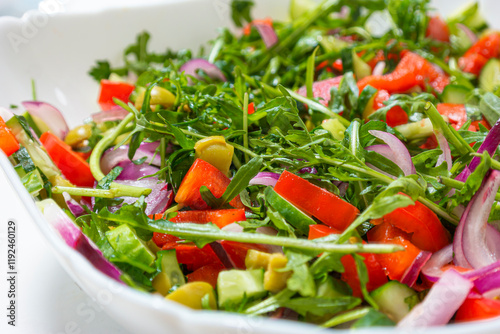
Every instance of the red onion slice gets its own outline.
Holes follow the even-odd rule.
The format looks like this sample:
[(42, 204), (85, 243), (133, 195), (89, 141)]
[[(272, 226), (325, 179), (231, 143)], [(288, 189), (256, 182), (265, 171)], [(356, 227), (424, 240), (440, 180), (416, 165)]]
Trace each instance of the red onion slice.
[(85, 214), (86, 213), (83, 207), (67, 193), (63, 191), (63, 196), (67, 206), (70, 211), (76, 218)]
[(423, 267), (422, 269), (422, 273), (429, 281), (433, 282), (437, 282), (443, 273), (442, 268), (446, 265), (453, 261), (453, 244), (451, 244), (434, 253)]
[(492, 298), (500, 295), (500, 272), (497, 267), (497, 271), (493, 271), (481, 276), (474, 280), (475, 287), (480, 293), (484, 295), (488, 298)]
[(386, 64), (384, 61), (379, 61), (375, 66), (373, 69), (372, 74), (372, 75), (377, 76), (382, 76), (384, 73), (385, 68)]
[(405, 145), (395, 136), (389, 133), (381, 131), (375, 130), (369, 130), (370, 134), (383, 141), (389, 146), (393, 153), (394, 157), (394, 161), (402, 170), (406, 176), (409, 175), (417, 173), (411, 159), (411, 156), (408, 151)]
[(77, 251), (82, 255), (93, 265), (100, 271), (110, 277), (120, 282), (122, 282), (120, 278), (121, 272), (110, 262), (103, 256), (101, 252), (93, 242), (87, 238), (66, 214), (52, 199), (39, 202), (39, 206), (43, 215), (48, 222), (58, 233), (64, 240), (68, 246)]
[[(102, 170), (105, 175), (113, 168), (119, 164), (123, 162), (129, 162), (128, 155), (129, 145), (123, 145), (115, 149), (113, 147), (105, 151), (101, 159), (100, 164)], [(157, 166), (161, 166), (161, 154), (155, 154), (156, 149), (159, 145), (159, 142), (155, 142), (151, 143), (142, 143), (137, 150), (133, 158), (133, 160), (139, 159), (145, 156), (148, 157), (144, 162), (150, 164)]]
[[(500, 171), (492, 170), (479, 189), (477, 193), (473, 196), (460, 220), (455, 236), (454, 245), (456, 264), (463, 267), (468, 264), (473, 268), (480, 268), (496, 261), (500, 259), (500, 254), (495, 253), (488, 245), (486, 240), (487, 222), (495, 197), (497, 191), (500, 185)], [(465, 257), (466, 263), (462, 263), (464, 259), (461, 257), (462, 253)], [(457, 259), (457, 252), (461, 253)]]
[(368, 151), (373, 151), (383, 156), (388, 159), (389, 159), (393, 161), (395, 160), (394, 152), (392, 150), (388, 145), (382, 144), (376, 144), (378, 145), (374, 145), (368, 146), (364, 149)]
[[(157, 183), (157, 178), (147, 178), (138, 181), (130, 180), (116, 180), (115, 182), (126, 185), (149, 188), (151, 189), (151, 193), (146, 197), (145, 201), (147, 205), (145, 211), (146, 215), (160, 214), (164, 213), (173, 200), (172, 191), (168, 189), (168, 184), (164, 182)], [(134, 197), (121, 197), (124, 199), (124, 203), (131, 204), (135, 203), (138, 199)], [(110, 211), (115, 211), (120, 207), (116, 206), (118, 207), (110, 208)]]
[(122, 120), (130, 113), (127, 111), (119, 106), (113, 106), (111, 109), (98, 112), (91, 115), (92, 119), (95, 123), (102, 123), (108, 121), (113, 121)]
[(478, 38), (476, 34), (469, 28), (463, 24), (459, 23), (457, 23), (456, 26), (458, 28), (464, 32), (467, 37), (471, 42), (471, 44), (475, 44), (478, 40)]
[[(180, 72), (184, 72), (186, 75), (190, 75), (200, 80), (203, 78), (196, 71), (200, 69), (204, 71), (209, 77), (213, 79), (217, 79), (224, 82), (228, 80), (226, 78), (220, 69), (215, 65), (202, 58), (197, 58), (188, 61), (181, 66), (179, 70)], [(188, 79), (189, 83), (192, 83), (189, 77)]]
[(271, 25), (264, 23), (255, 22), (251, 24), (256, 28), (262, 39), (267, 49), (269, 49), (273, 46), (278, 42), (278, 37), (274, 29)]
[(261, 185), (270, 186), (274, 187), (278, 180), (280, 176), (280, 174), (271, 172), (259, 172), (255, 177), (250, 180), (249, 185)]
[(467, 297), (473, 286), (473, 283), (466, 279), (454, 270), (448, 270), (442, 276), (437, 283), (433, 285), (428, 294), (422, 302), (414, 307), (396, 326), (400, 328), (418, 328), (443, 325), (447, 324)]
[(141, 164), (137, 165), (130, 161), (123, 161), (117, 165), (123, 168), (123, 169), (119, 176), (115, 180), (137, 180), (142, 177), (155, 174), (159, 171), (159, 169), (146, 163)]
[(452, 166), (452, 160), (451, 151), (448, 143), (446, 139), (442, 133), (437, 131), (436, 135), (437, 141), (442, 153), (438, 158), (436, 165), (436, 167), (441, 165), (444, 162), (448, 163), (447, 164), (447, 170), (450, 171)]
[(56, 108), (48, 103), (36, 101), (25, 101), (21, 103), (26, 109), (30, 115), (35, 117), (39, 119), (45, 123), (52, 133), (61, 139), (64, 139), (69, 130), (68, 126), (61, 112)]
[(422, 269), (431, 257), (432, 253), (427, 251), (421, 251), (417, 256), (410, 267), (406, 270), (401, 279), (401, 283), (405, 284), (411, 287), (415, 284)]

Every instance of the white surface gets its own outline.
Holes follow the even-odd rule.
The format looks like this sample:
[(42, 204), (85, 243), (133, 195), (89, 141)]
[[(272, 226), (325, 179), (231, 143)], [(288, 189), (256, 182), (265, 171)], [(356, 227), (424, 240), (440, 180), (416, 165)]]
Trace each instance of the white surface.
[[(244, 318), (207, 312), (193, 313), (179, 306), (165, 303), (161, 299), (143, 295), (127, 289), (121, 290), (97, 273), (77, 254), (68, 251), (60, 240), (48, 230), (43, 221), (37, 219), (41, 233), (26, 210), (30, 209), (33, 216), (39, 217), (25, 193), (23, 202), (15, 195), (4, 174), (0, 173), (0, 309), (5, 310), (6, 298), (6, 222), (14, 217), (18, 228), (17, 246), (18, 250), (18, 327), (14, 330), (6, 325), (5, 311), (0, 312), (0, 333), (126, 333), (101, 310), (103, 305), (113, 318), (121, 318), (120, 323), (137, 332), (206, 333), (303, 333), (307, 327), (295, 324)], [(11, 20), (0, 22), (0, 84), (0, 105), (5, 106), (31, 97), (29, 79), (36, 78), (38, 97), (55, 104), (68, 114), (71, 125), (75, 125), (96, 108), (96, 84), (85, 74), (95, 59), (110, 59), (115, 63), (120, 60), (121, 50), (134, 39), (137, 32), (146, 29), (152, 32), (152, 45), (154, 49), (192, 47), (214, 35), (216, 27), (227, 23), (229, 0), (197, 1), (197, 5), (178, 5), (176, 1), (169, 1), (175, 5), (101, 12), (98, 8), (118, 3), (122, 6), (132, 7), (146, 1), (99, 1), (53, 0), (44, 3), (64, 4), (58, 10), (72, 13), (84, 11), (95, 12), (94, 16), (71, 14), (67, 16), (55, 16), (43, 21), (43, 16), (33, 14), (24, 18), (23, 22)], [(440, 329), (438, 333), (498, 333), (500, 324), (489, 324), (485, 327), (465, 327)], [(97, 301), (95, 302), (82, 291), (61, 267), (45, 239), (58, 251), (59, 260)], [(12, 31), (25, 39), (13, 53), (12, 42), (6, 35)], [(498, 11), (498, 2), (486, 1), (486, 14), (491, 20)], [(439, 8), (448, 9), (463, 1), (439, 1)], [(268, 13), (278, 12), (280, 1), (274, 1), (266, 7), (276, 7)], [(282, 5), (280, 15), (286, 15)], [(105, 298), (111, 290), (111, 300)], [(29, 32), (30, 25), (38, 25)], [(148, 1), (160, 4), (158, 0)]]

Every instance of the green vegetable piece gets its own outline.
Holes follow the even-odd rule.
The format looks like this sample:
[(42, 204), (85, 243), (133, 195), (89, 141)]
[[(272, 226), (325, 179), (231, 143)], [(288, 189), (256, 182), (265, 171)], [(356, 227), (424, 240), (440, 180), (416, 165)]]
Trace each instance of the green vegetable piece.
[(338, 279), (336, 279), (330, 276), (326, 276), (325, 280), (317, 285), (317, 292), (316, 296), (319, 298), (326, 298), (333, 299), (344, 296), (348, 296), (352, 293), (350, 287), (344, 282)]
[(176, 255), (176, 251), (173, 249), (169, 250), (162, 250), (157, 253), (157, 258), (156, 263), (157, 267), (160, 272), (153, 280), (152, 284), (155, 289), (164, 295), (167, 295), (168, 292), (172, 287), (186, 284), (185, 278), (179, 266)]
[(500, 59), (491, 58), (486, 64), (481, 71), (479, 78), (479, 87), (483, 89), (488, 92), (493, 92), (497, 90), (500, 84)]
[(370, 66), (365, 62), (353, 51), (353, 55), (352, 56), (354, 73), (356, 76), (356, 80), (360, 80), (372, 74), (372, 70)]
[(106, 236), (109, 242), (115, 251), (124, 255), (136, 262), (149, 266), (153, 264), (156, 258), (143, 241), (139, 238), (134, 229), (132, 229), (128, 224), (124, 224), (106, 232)]
[(410, 288), (408, 286), (397, 281), (391, 281), (371, 292), (371, 296), (379, 306), (379, 310), (387, 315), (391, 319), (396, 322), (400, 321), (404, 316), (410, 312), (410, 307), (405, 301), (406, 298), (416, 295), (416, 292)]
[(444, 103), (463, 104), (467, 103), (466, 102), (466, 95), (471, 91), (467, 87), (459, 85), (447, 85), (444, 89), (441, 98)]
[(256, 269), (254, 270), (232, 270), (220, 272), (217, 281), (217, 289), (219, 306), (222, 307), (229, 303), (230, 304), (236, 304), (240, 302), (245, 298), (250, 299), (256, 299), (264, 296), (268, 293), (264, 288), (263, 282), (264, 278), (264, 271), (261, 269)]
[(272, 188), (268, 187), (264, 192), (266, 200), (273, 208), (277, 211), (294, 227), (301, 233), (305, 235), (309, 230), (309, 225), (316, 224), (314, 220), (285, 199), (275, 192)]
[(292, 0), (290, 4), (290, 16), (292, 20), (295, 20), (301, 17), (301, 16), (315, 8), (317, 5), (316, 1), (310, 0)]
[(481, 15), (477, 1), (472, 1), (474, 2), (469, 2), (459, 8), (453, 13), (448, 17), (447, 21), (449, 24), (454, 23), (461, 23), (474, 30), (479, 31), (487, 27), (488, 25), (486, 21), (482, 15)]
[(21, 178), (21, 181), (29, 193), (33, 196), (37, 196), (39, 193), (44, 187), (44, 183), (40, 173), (38, 169), (35, 169), (25, 175)]
[(390, 319), (383, 313), (377, 311), (373, 309), (370, 309), (367, 314), (355, 322), (351, 327), (352, 329), (357, 328), (371, 327), (390, 326), (394, 326), (395, 322)]

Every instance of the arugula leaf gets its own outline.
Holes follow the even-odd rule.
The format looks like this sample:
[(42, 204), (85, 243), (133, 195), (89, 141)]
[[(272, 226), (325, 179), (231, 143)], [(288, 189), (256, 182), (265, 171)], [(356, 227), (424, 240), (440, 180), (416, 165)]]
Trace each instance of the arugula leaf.
[(293, 310), (303, 316), (310, 314), (321, 316), (328, 314), (334, 314), (351, 309), (361, 304), (361, 300), (359, 298), (348, 296), (343, 297), (338, 297), (334, 299), (320, 298), (310, 298), (302, 297), (290, 299), (282, 303), (282, 306)]
[(500, 117), (500, 98), (491, 92), (487, 92), (487, 93), (483, 95), (479, 105), (480, 110), (483, 115), (490, 124), (495, 124)]
[(361, 328), (374, 327), (383, 326), (381, 327), (396, 326), (395, 322), (388, 318), (385, 314), (380, 312), (373, 309), (370, 309), (367, 314), (355, 322), (350, 328)]
[(104, 79), (108, 79), (111, 73), (111, 68), (109, 62), (107, 61), (99, 60), (101, 61), (96, 61), (96, 65), (89, 70), (89, 75), (91, 75), (96, 81), (100, 81)]
[(453, 197), (453, 203), (455, 207), (460, 204), (469, 202), (474, 194), (475, 194), (481, 185), (486, 175), (490, 169), (491, 165), (491, 159), (487, 151), (484, 151), (480, 163), (476, 168), (466, 180), (464, 186), (460, 190), (456, 191)]
[(315, 58), (319, 47), (320, 46), (316, 47), (307, 61), (306, 80), (306, 84), (307, 98), (312, 99), (313, 97), (313, 85), (315, 70)]
[(254, 6), (254, 2), (251, 0), (231, 0), (231, 16), (234, 22), (237, 27), (241, 27), (246, 23), (244, 22), (250, 23), (252, 20), (250, 13), (253, 6)]

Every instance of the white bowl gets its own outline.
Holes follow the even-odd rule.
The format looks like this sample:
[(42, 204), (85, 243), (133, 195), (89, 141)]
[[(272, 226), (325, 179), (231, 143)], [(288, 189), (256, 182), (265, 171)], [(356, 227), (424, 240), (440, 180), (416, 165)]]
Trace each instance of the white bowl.
[[(53, 104), (62, 110), (71, 126), (75, 126), (91, 113), (98, 110), (96, 101), (98, 86), (87, 73), (97, 59), (108, 59), (115, 65), (120, 65), (123, 48), (132, 42), (139, 31), (147, 30), (152, 34), (151, 49), (159, 51), (166, 49), (196, 48), (216, 35), (217, 27), (230, 25), (229, 0), (175, 0), (163, 3), (132, 5), (126, 8), (113, 8), (105, 10), (86, 9), (84, 13), (62, 13), (46, 14), (50, 9), (29, 12), (21, 19), (0, 17), (0, 106), (9, 106), (31, 98), (31, 79), (35, 80), (38, 98)], [(119, 284), (99, 272), (81, 255), (67, 246), (47, 224), (28, 193), (23, 187), (10, 163), (4, 154), (0, 152), (0, 165), (45, 239), (53, 248), (54, 254), (69, 274), (86, 293), (103, 307), (106, 313), (131, 332), (180, 333), (268, 333), (299, 334), (316, 332), (317, 327), (297, 322), (274, 320), (259, 317), (251, 318), (223, 312), (203, 311), (194, 311), (155, 295), (142, 293)], [(445, 327), (425, 329), (428, 334), (489, 333), (498, 333), (500, 329), (500, 319), (461, 325), (450, 325)], [(285, 19), (288, 11), (288, 0), (268, 1), (257, 1), (256, 17), (271, 16), (278, 19)], [(484, 1), (486, 17), (493, 19), (500, 9), (500, 2)], [(436, 7), (444, 10), (444, 14), (461, 1), (436, 1)], [(358, 333), (401, 333), (397, 329), (371, 328)], [(61, 4), (67, 1), (56, 0), (45, 3)], [(348, 333), (342, 329), (336, 333)], [(58, 8), (52, 6), (52, 13)]]

